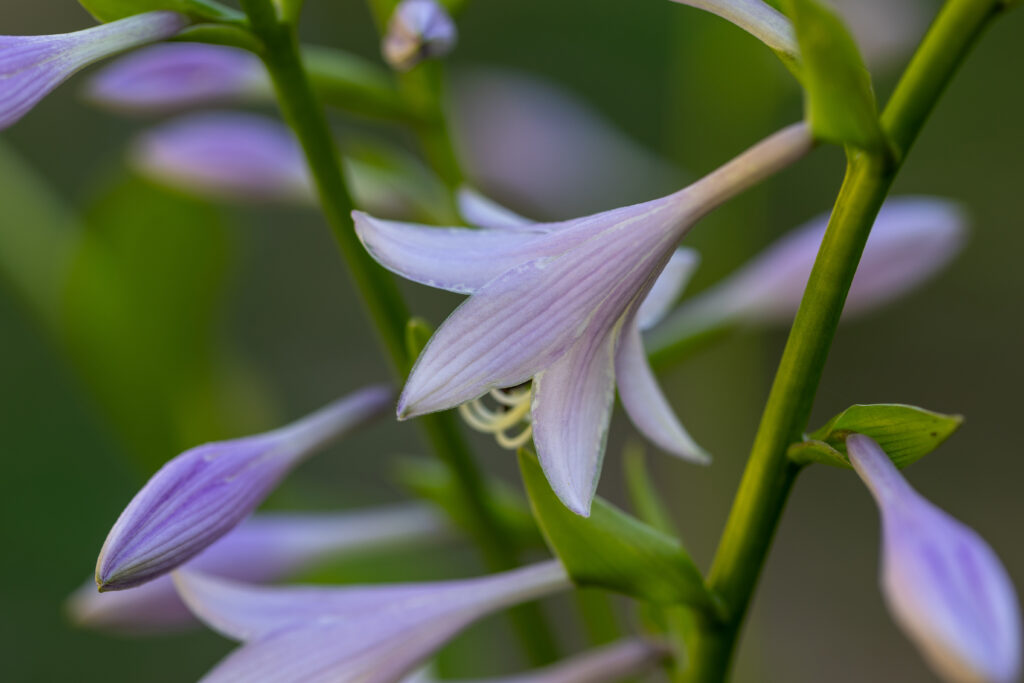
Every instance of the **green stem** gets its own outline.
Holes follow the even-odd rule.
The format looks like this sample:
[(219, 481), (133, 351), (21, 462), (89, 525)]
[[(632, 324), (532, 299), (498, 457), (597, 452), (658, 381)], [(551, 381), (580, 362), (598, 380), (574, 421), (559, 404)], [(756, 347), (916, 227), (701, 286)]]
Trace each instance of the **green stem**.
[[(249, 17), (253, 31), (265, 45), (262, 56), (274, 85), (282, 113), (301, 143), (314, 179), (322, 208), (344, 259), (397, 374), (403, 378), (411, 366), (405, 335), (409, 313), (394, 278), (369, 257), (356, 236), (351, 217), (353, 203), (342, 174), (338, 153), (323, 108), (316, 98), (303, 64), (294, 27), (280, 19), (271, 0), (243, 0), (242, 4)], [(497, 571), (519, 566), (518, 553), (510, 531), (506, 529), (487, 500), (483, 478), (451, 412), (422, 417), (418, 420), (432, 449), (453, 471), (477, 525), (474, 537), (490, 570)], [(527, 604), (510, 611), (532, 663), (545, 663), (557, 657), (553, 636), (537, 604)]]
[(878, 158), (851, 150), (845, 178), (778, 369), (740, 486), (709, 574), (709, 586), (723, 598), (730, 609), (727, 618), (719, 621), (706, 620), (690, 649), (692, 661), (686, 680), (692, 683), (714, 683), (726, 679), (737, 638), (787, 498), (799, 469), (785, 457), (789, 444), (802, 438), (844, 303), (870, 229), (900, 165), (944, 89), (981, 33), (1004, 5), (993, 0), (950, 0), (942, 9), (903, 76), (881, 118), (884, 131), (889, 136), (895, 159)]

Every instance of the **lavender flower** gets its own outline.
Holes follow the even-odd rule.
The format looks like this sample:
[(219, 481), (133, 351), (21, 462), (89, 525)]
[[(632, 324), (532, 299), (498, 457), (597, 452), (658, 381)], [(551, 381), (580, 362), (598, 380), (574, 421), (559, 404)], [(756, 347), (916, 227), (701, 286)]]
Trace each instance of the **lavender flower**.
[(445, 8), (435, 0), (402, 0), (395, 8), (390, 18), (381, 49), (386, 62), (396, 70), (407, 71), (425, 59), (442, 56), (450, 52), (455, 45), (457, 34), (455, 25)]
[(15, 123), (50, 92), (82, 68), (119, 52), (172, 37), (188, 25), (188, 18), (173, 12), (153, 11), (73, 33), (42, 36), (0, 36), (0, 130)]
[[(867, 243), (844, 309), (844, 316), (858, 315), (875, 309), (915, 288), (947, 265), (963, 246), (966, 220), (962, 210), (951, 201), (925, 197), (904, 197), (887, 200), (880, 211)], [(674, 329), (731, 323), (748, 324), (788, 324), (796, 312), (829, 220), (826, 215), (818, 217), (783, 237), (730, 277), (689, 301), (666, 319), (657, 332), (660, 337), (671, 337)]]
[(254, 587), (187, 571), (175, 572), (175, 580), (183, 599), (201, 620), (225, 636), (246, 643), (223, 661), (202, 680), (206, 683), (259, 680), (269, 683), (347, 681), (366, 683), (389, 683), (400, 680), (437, 649), (472, 622), (492, 612), (565, 589), (571, 585), (563, 567), (555, 560), (489, 576), (471, 579), (429, 583), (338, 587), (297, 586), (287, 587)]
[(96, 580), (100, 590), (119, 590), (143, 584), (185, 563), (231, 530), (254, 510), (288, 472), (310, 455), (341, 436), (357, 425), (378, 414), (391, 399), (390, 388), (375, 385), (349, 395), (294, 423), (267, 433), (233, 440), (207, 444), (189, 450), (168, 462), (147, 482), (122, 513), (107, 537), (97, 561)]
[(717, 15), (736, 25), (759, 39), (773, 50), (795, 60), (799, 54), (795, 33), (791, 22), (780, 12), (761, 0), (673, 0), (679, 3), (695, 7)]
[(118, 60), (90, 79), (86, 90), (89, 100), (117, 110), (143, 113), (162, 112), (218, 102), (232, 102), (268, 98), (272, 92), (270, 81), (258, 57), (247, 51), (230, 47), (197, 43), (172, 43), (148, 47)]
[[(251, 517), (198, 555), (186, 565), (189, 569), (242, 581), (262, 583), (292, 575), (323, 560), (345, 553), (362, 552), (392, 545), (431, 542), (447, 533), (447, 526), (429, 509), (414, 504), (374, 510), (331, 514), (264, 514)], [(181, 600), (169, 575), (164, 575), (130, 590), (98, 593), (93, 579), (72, 595), (68, 605), (72, 618), (81, 625), (94, 628), (136, 633), (144, 631), (161, 631), (192, 625), (195, 621), (191, 613)]]
[[(554, 490), (569, 509), (586, 516), (596, 488), (616, 384), (629, 414), (653, 441), (678, 455), (702, 462), (706, 457), (681, 428), (655, 384), (636, 327), (657, 316), (641, 306), (675, 251), (676, 244), (702, 216), (724, 201), (808, 152), (812, 142), (802, 123), (779, 132), (699, 182), (667, 197), (562, 223), (536, 224), (529, 230), (440, 228), (383, 221), (355, 211), (356, 230), (369, 252), (381, 264), (406, 278), (435, 287), (472, 295), (439, 327), (414, 366), (397, 406), (400, 420), (468, 403), (490, 392), (510, 410), (476, 416), (502, 425), (529, 411), (539, 459)], [(532, 391), (514, 389), (532, 379)]]
[(875, 498), (882, 517), (881, 584), (891, 613), (938, 674), (953, 683), (1012, 683), (1020, 674), (1020, 621), (1017, 597), (1008, 575), (989, 545), (973, 530), (954, 519), (922, 497), (905, 480), (881, 448), (869, 437), (854, 434), (846, 440), (850, 461)]
[[(641, 639), (628, 639), (572, 657), (545, 668), (513, 676), (473, 680), (459, 679), (456, 683), (612, 683), (644, 673), (658, 664), (667, 654), (666, 650), (657, 644)], [(440, 683), (425, 671), (404, 681), (406, 683)]]

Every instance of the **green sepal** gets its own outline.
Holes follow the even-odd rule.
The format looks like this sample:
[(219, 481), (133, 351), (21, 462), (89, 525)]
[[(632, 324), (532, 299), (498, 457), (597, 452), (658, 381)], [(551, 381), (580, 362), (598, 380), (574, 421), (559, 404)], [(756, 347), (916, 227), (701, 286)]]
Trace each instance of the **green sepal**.
[(870, 75), (863, 61), (856, 43), (837, 14), (816, 0), (787, 0), (785, 6), (794, 26), (801, 55), (799, 73), (805, 92), (806, 117), (815, 136), (820, 139), (842, 145), (849, 145), (872, 150), (884, 149), (886, 142), (880, 126)]
[[(398, 481), (418, 497), (434, 504), (444, 511), (457, 527), (470, 534), (474, 533), (478, 525), (474, 518), (474, 512), (465, 503), (465, 496), (461, 493), (451, 469), (438, 460), (419, 458), (407, 458), (399, 461), (396, 471)], [(528, 505), (522, 497), (503, 482), (491, 479), (486, 483), (487, 491), (486, 500), (501, 523), (502, 528), (510, 532), (520, 546), (539, 546), (543, 543)]]
[(793, 461), (802, 464), (815, 462), (845, 468), (851, 468), (847, 455), (845, 441), (850, 434), (859, 433), (870, 437), (878, 443), (897, 467), (902, 468), (916, 461), (936, 448), (950, 436), (963, 422), (963, 416), (941, 414), (913, 406), (898, 404), (875, 404), (871, 405), (854, 405), (835, 416), (822, 427), (806, 437), (805, 441), (790, 446), (788, 454)]
[(712, 610), (716, 604), (697, 567), (677, 540), (598, 498), (594, 500), (590, 517), (584, 518), (567, 509), (552, 491), (534, 454), (524, 449), (519, 452), (520, 469), (535, 517), (552, 551), (559, 557), (571, 577), (578, 585), (599, 587), (623, 593), (639, 599), (662, 604), (688, 604)]
[(244, 13), (210, 0), (79, 0), (80, 4), (97, 19), (103, 22), (108, 22), (151, 11), (166, 10), (179, 12), (199, 21), (227, 22), (238, 23), (245, 20)]

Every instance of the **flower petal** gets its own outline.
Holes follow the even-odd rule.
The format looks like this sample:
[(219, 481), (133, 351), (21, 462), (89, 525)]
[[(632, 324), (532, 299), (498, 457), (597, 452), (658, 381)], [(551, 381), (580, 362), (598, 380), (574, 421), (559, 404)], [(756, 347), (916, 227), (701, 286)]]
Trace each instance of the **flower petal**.
[(646, 330), (658, 323), (665, 316), (682, 293), (700, 262), (700, 257), (698, 251), (688, 248), (681, 248), (676, 250), (640, 306), (636, 318), (639, 329)]
[(456, 197), (459, 211), (463, 219), (470, 225), (493, 230), (532, 230), (539, 224), (516, 213), (474, 190), (468, 187), (463, 187), (459, 189)]
[[(190, 569), (248, 582), (264, 582), (287, 576), (327, 558), (346, 552), (363, 552), (384, 546), (435, 542), (448, 528), (431, 509), (417, 505), (403, 505), (374, 510), (328, 514), (265, 514), (252, 517), (186, 564)], [(93, 628), (129, 632), (161, 631), (195, 624), (195, 620), (178, 595), (170, 576), (166, 575), (130, 590), (99, 593), (93, 579), (72, 595), (68, 606), (72, 617), (79, 625)]]
[(668, 655), (665, 648), (649, 641), (637, 638), (624, 640), (571, 657), (548, 667), (518, 675), (472, 681), (459, 679), (458, 683), (615, 683), (627, 678), (632, 678), (652, 669)]
[(674, 0), (682, 4), (689, 5), (715, 14), (732, 23), (759, 39), (774, 51), (783, 53), (794, 59), (798, 58), (799, 51), (793, 26), (786, 16), (762, 0)]
[(615, 361), (615, 372), (620, 399), (632, 422), (645, 437), (665, 451), (692, 462), (706, 464), (710, 462), (710, 455), (693, 440), (679, 421), (660, 389), (648, 362), (639, 328), (635, 323), (629, 325), (623, 333)]
[(135, 586), (160, 576), (189, 560), (231, 530), (254, 510), (289, 471), (305, 458), (367, 419), (380, 413), (391, 401), (391, 390), (383, 385), (361, 390), (285, 427), (264, 434), (203, 445), (185, 452), (164, 465), (133, 498), (110, 531), (97, 561), (96, 578), (101, 590), (118, 590)]
[(208, 682), (261, 680), (266, 682), (349, 681), (380, 683), (397, 681), (465, 626), (490, 612), (570, 587), (571, 583), (557, 560), (485, 577), (457, 581), (334, 588), (308, 587), (261, 588), (245, 586), (182, 571), (174, 576), (184, 599), (208, 624), (230, 637), (250, 640), (245, 646), (230, 655), (203, 680)]

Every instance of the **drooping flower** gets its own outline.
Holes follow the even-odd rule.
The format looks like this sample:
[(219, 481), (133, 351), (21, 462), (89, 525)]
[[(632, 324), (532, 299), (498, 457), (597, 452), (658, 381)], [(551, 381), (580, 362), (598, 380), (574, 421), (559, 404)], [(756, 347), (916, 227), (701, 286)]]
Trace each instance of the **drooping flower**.
[(920, 650), (934, 670), (951, 683), (1010, 683), (1019, 679), (1021, 660), (1021, 630), (1017, 597), (1007, 573), (991, 548), (977, 533), (926, 500), (910, 486), (876, 442), (863, 435), (851, 435), (846, 442), (850, 460), (876, 500), (882, 517), (881, 583), (886, 602), (895, 619)]
[[(262, 583), (287, 577), (325, 560), (346, 553), (358, 553), (385, 547), (433, 542), (447, 533), (448, 527), (429, 509), (415, 504), (373, 510), (326, 514), (261, 514), (248, 519), (187, 563), (188, 569), (247, 582)], [(99, 593), (92, 578), (69, 598), (68, 609), (75, 622), (85, 627), (134, 633), (161, 631), (193, 625), (195, 620), (180, 598), (169, 575), (163, 575), (143, 585), (128, 590)]]
[(457, 36), (457, 31), (455, 25), (447, 11), (437, 0), (402, 0), (395, 8), (389, 20), (382, 44), (382, 53), (386, 62), (395, 69), (403, 71), (408, 70), (424, 60), (445, 55), (454, 48)]
[(563, 567), (555, 560), (489, 576), (444, 582), (336, 587), (308, 586), (274, 587), (251, 586), (183, 570), (174, 574), (182, 598), (201, 620), (225, 636), (245, 643), (202, 679), (206, 683), (259, 680), (269, 683), (312, 683), (334, 681), (359, 681), (363, 683), (394, 683), (412, 671), (443, 644), (474, 621), (490, 613), (569, 588), (571, 584)]
[(812, 145), (806, 127), (802, 123), (775, 134), (700, 181), (667, 197), (562, 223), (535, 224), (528, 230), (442, 228), (382, 221), (355, 211), (356, 230), (370, 254), (384, 266), (411, 280), (470, 296), (436, 332), (415, 364), (399, 401), (397, 414), (403, 419), (454, 407), (496, 390), (518, 387), (533, 379), (532, 391), (499, 392), (495, 397), (516, 412), (529, 396), (533, 436), (543, 468), (556, 493), (571, 510), (586, 516), (595, 492), (616, 385), (628, 413), (651, 440), (675, 454), (695, 460), (706, 459), (679, 424), (653, 379), (637, 329), (663, 313), (642, 305), (675, 251), (678, 242), (700, 218), (724, 201), (804, 155)]
[(762, 0), (673, 0), (676, 2), (698, 8), (717, 15), (741, 28), (759, 39), (773, 50), (793, 59), (798, 58), (799, 50), (792, 24), (786, 16)]
[[(962, 248), (966, 233), (966, 218), (959, 206), (947, 200), (927, 197), (902, 197), (888, 200), (880, 210), (867, 242), (844, 308), (844, 316), (851, 316), (869, 312), (907, 293), (934, 275), (949, 263)], [(686, 330), (724, 325), (789, 324), (796, 312), (826, 229), (828, 216), (824, 214), (787, 234), (729, 277), (688, 301), (664, 320), (652, 334), (658, 340), (670, 339)]]
[(146, 48), (113, 62), (89, 80), (86, 90), (87, 97), (93, 102), (121, 111), (144, 113), (162, 112), (207, 104), (268, 99), (272, 93), (272, 86), (262, 63), (254, 54), (237, 48), (199, 43), (170, 43)]
[(229, 532), (252, 512), (290, 471), (305, 459), (366, 420), (379, 414), (392, 398), (392, 390), (383, 386), (373, 386), (351, 394), (291, 424), (264, 434), (202, 445), (185, 452), (165, 464), (136, 495), (122, 513), (108, 535), (97, 561), (96, 581), (101, 591), (126, 589), (145, 583), (185, 563)]
[[(614, 683), (647, 672), (667, 656), (667, 650), (658, 644), (643, 639), (627, 639), (564, 660), (544, 668), (517, 675), (483, 679), (458, 679), (451, 683)], [(440, 683), (425, 671), (404, 680), (404, 683)]]
[(0, 36), (0, 129), (7, 128), (27, 113), (44, 97), (76, 72), (91, 64), (123, 51), (172, 37), (188, 25), (189, 20), (181, 14), (164, 11), (153, 11), (72, 33), (40, 36)]

